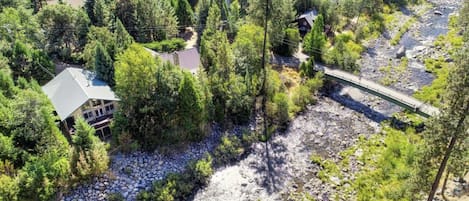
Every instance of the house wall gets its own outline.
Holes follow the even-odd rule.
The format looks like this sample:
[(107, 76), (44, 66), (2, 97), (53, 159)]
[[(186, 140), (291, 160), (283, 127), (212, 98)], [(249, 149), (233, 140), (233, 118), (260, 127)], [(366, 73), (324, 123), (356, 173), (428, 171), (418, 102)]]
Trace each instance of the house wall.
[(79, 117), (81, 117), (87, 121), (88, 123), (95, 120), (100, 117), (113, 114), (116, 109), (117, 103), (116, 101), (94, 100), (89, 100), (73, 113), (73, 115), (76, 119)]
[(305, 18), (301, 18), (299, 19), (298, 20), (298, 28), (300, 33), (302, 37), (311, 30), (311, 26), (307, 21)]
[[(116, 110), (118, 106), (118, 102), (114, 101), (96, 100), (91, 99), (82, 105), (82, 106), (72, 113), (71, 117), (72, 115), (76, 119), (81, 117), (88, 123), (91, 125), (94, 122), (101, 119), (104, 120), (108, 119), (112, 119), (112, 115)], [(103, 138), (108, 137), (103, 133), (109, 133), (110, 135), (109, 123), (103, 126), (97, 127), (95, 126), (96, 131), (96, 135), (97, 135)]]

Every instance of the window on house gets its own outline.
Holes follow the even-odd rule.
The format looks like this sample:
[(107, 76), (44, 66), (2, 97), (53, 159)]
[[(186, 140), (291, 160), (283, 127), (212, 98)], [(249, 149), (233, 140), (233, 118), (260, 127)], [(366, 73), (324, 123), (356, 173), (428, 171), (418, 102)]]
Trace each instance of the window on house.
[(98, 118), (100, 116), (98, 110), (96, 110), (95, 113)]
[(85, 120), (89, 118), (88, 113), (84, 113), (83, 116)]
[(88, 112), (88, 117), (91, 118), (93, 117), (93, 113), (92, 112)]
[(109, 105), (111, 111), (114, 110), (114, 107), (112, 103), (111, 105)]
[(105, 107), (106, 112), (109, 112), (110, 111), (110, 107), (108, 106)]

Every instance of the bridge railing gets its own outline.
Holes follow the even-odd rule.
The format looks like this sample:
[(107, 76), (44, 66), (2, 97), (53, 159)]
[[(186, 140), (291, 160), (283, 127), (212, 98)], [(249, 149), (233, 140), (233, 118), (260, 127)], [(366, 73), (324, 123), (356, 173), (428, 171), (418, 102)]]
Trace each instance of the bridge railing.
[[(403, 94), (397, 91), (390, 89), (391, 93), (390, 93), (386, 91), (378, 89), (385, 86), (380, 86), (379, 84), (375, 83), (373, 84), (376, 86), (369, 85), (362, 81), (361, 80), (357, 81), (346, 76), (344, 76), (334, 73), (329, 73), (325, 72), (325, 74), (338, 78), (351, 83), (365, 88), (374, 91), (378, 93), (399, 101), (414, 108), (420, 108), (414, 103), (412, 103), (405, 99), (400, 98), (393, 94), (394, 93), (400, 94), (404, 95)], [(372, 82), (368, 80), (363, 78), (356, 78), (358, 79), (362, 79), (367, 82)], [(357, 77), (356, 76), (348, 73), (347, 73), (351, 76)], [(331, 72), (334, 70), (328, 70)], [(414, 99), (413, 101), (419, 101)], [(419, 105), (422, 104), (421, 102)], [(341, 72), (344, 73), (346, 72)]]
[[(367, 79), (362, 78), (347, 72), (328, 68), (329, 67), (315, 65), (315, 70), (322, 71), (325, 75), (330, 76), (361, 87), (394, 100), (410, 107), (415, 111), (419, 110), (420, 111), (429, 115), (433, 115), (439, 112), (438, 108), (432, 106), (424, 103), (412, 97), (406, 95), (396, 90), (386, 87)], [(386, 89), (382, 91), (380, 88)], [(366, 84), (370, 82), (372, 84)]]

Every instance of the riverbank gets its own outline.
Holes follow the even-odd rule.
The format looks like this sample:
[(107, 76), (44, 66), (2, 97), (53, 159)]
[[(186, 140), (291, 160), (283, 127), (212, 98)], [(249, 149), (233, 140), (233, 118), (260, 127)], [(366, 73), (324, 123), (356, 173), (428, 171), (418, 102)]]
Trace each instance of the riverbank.
[[(356, 160), (350, 160), (349, 168), (338, 170), (343, 178), (333, 177), (326, 179), (320, 177), (320, 171), (324, 169), (323, 164), (311, 163), (310, 154), (318, 155), (323, 159), (338, 163), (342, 158), (339, 153), (356, 143), (360, 135), (368, 137), (380, 132), (382, 128), (380, 123), (394, 114), (402, 111), (402, 109), (377, 97), (368, 94), (347, 86), (339, 86), (333, 88), (324, 96), (319, 99), (317, 104), (310, 107), (292, 121), (288, 130), (284, 133), (274, 135), (270, 143), (255, 143), (253, 152), (245, 159), (234, 165), (217, 170), (211, 179), (208, 186), (197, 193), (194, 200), (271, 200), (302, 199), (309, 196), (319, 200), (346, 200), (356, 193), (348, 191), (349, 195), (338, 195), (337, 184), (349, 185), (347, 181), (352, 181), (362, 165)], [(389, 83), (390, 87), (411, 95), (433, 81), (433, 75), (425, 70), (422, 57), (431, 57), (438, 53), (432, 51), (433, 43), (439, 34), (445, 34), (447, 30), (448, 16), (456, 11), (461, 1), (432, 0), (433, 8), (417, 8), (417, 10), (406, 10), (402, 12), (403, 17), (411, 12), (422, 12), (421, 16), (413, 24), (408, 27), (408, 31), (402, 34), (401, 39), (396, 46), (392, 46), (390, 41), (398, 31), (391, 31), (366, 44), (366, 49), (359, 63), (361, 67), (361, 76), (379, 82), (389, 74), (395, 73), (399, 70), (399, 75), (394, 82)], [(406, 58), (405, 66), (395, 54), (403, 47)], [(393, 66), (389, 72), (380, 69), (391, 64)], [(427, 9), (425, 12), (418, 9)], [(400, 65), (400, 68), (393, 68)]]

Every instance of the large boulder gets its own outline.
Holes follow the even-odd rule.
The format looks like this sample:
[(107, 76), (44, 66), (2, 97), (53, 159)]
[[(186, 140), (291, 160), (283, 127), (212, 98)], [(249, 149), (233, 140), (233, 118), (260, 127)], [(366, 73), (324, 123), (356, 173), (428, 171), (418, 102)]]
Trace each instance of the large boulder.
[(404, 46), (402, 46), (397, 50), (396, 54), (396, 58), (399, 59), (405, 56), (405, 54), (406, 50)]

